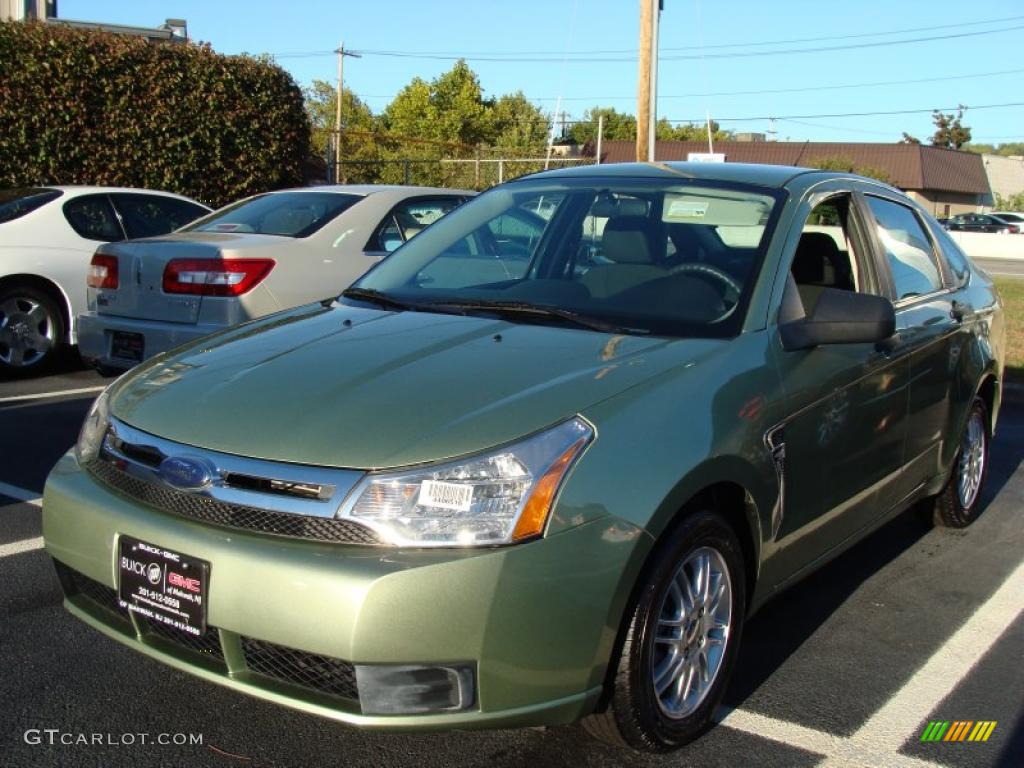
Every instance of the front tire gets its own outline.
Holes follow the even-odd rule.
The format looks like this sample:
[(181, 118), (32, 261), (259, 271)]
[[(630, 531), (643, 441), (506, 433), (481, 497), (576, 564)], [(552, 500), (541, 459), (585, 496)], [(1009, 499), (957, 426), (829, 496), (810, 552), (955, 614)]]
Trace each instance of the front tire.
[(56, 356), (65, 335), (64, 323), (59, 307), (48, 294), (33, 288), (16, 286), (0, 292), (0, 372), (12, 376), (19, 376), (43, 370), (51, 364)]
[(615, 663), (614, 685), (606, 710), (583, 720), (584, 729), (601, 740), (647, 752), (664, 752), (682, 747), (702, 734), (710, 725), (736, 661), (746, 605), (744, 562), (740, 544), (731, 526), (713, 512), (705, 511), (686, 516), (656, 552), (642, 579), (619, 657)]
[(991, 436), (991, 427), (988, 409), (984, 401), (976, 396), (971, 405), (960, 444), (954, 462), (950, 478), (943, 490), (931, 500), (933, 523), (941, 527), (963, 528), (974, 522), (981, 513), (981, 499), (989, 467), (989, 451)]

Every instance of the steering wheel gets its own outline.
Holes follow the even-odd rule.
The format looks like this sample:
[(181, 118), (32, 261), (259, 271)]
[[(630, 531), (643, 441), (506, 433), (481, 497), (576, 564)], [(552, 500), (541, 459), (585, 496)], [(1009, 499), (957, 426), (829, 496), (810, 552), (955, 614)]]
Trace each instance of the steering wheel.
[(742, 286), (734, 277), (718, 267), (702, 262), (685, 262), (674, 267), (670, 270), (670, 274), (691, 274), (712, 278), (723, 286), (722, 298), (724, 302), (731, 305), (722, 316), (712, 322), (720, 322), (730, 317), (739, 304), (739, 299), (742, 292)]

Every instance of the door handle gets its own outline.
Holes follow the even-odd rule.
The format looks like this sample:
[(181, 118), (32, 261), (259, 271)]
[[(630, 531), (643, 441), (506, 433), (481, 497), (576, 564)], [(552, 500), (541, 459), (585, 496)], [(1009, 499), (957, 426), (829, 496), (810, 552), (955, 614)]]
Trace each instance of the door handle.
[(963, 322), (966, 312), (966, 305), (960, 301), (953, 300), (951, 304), (950, 317), (958, 323)]

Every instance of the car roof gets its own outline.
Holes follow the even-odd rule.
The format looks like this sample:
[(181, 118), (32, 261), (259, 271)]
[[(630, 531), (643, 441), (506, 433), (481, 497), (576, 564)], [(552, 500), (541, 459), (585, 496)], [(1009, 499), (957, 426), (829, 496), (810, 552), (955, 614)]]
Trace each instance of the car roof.
[(796, 177), (809, 174), (826, 174), (830, 177), (861, 178), (850, 174), (789, 166), (743, 163), (657, 162), (596, 164), (546, 171), (530, 175), (529, 179), (546, 178), (574, 178), (590, 176), (669, 179), (682, 177), (699, 180), (745, 183), (769, 187), (782, 187)]
[(71, 185), (59, 185), (41, 184), (34, 186), (28, 185), (23, 188), (30, 188), (58, 190), (64, 193), (69, 197), (84, 194), (107, 193), (133, 193), (152, 194), (171, 197), (192, 202), (200, 202), (183, 195), (166, 191), (149, 189), (111, 186)]
[(398, 193), (410, 195), (427, 194), (450, 194), (473, 195), (479, 194), (472, 190), (409, 185), (341, 184), (337, 185), (323, 185), (275, 190), (269, 194), (289, 192), (331, 192), (366, 196), (381, 193)]

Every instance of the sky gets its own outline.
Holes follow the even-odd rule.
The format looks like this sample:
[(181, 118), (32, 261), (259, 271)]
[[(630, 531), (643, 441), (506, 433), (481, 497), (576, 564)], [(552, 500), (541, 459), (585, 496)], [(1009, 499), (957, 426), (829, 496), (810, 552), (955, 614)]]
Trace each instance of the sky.
[[(976, 143), (1024, 142), (1024, 1), (992, 0), (981, 5), (943, 0), (862, 0), (858, 2), (665, 0), (660, 25), (657, 116), (680, 121), (701, 121), (708, 114), (726, 129), (773, 134), (780, 140), (893, 142), (907, 132), (926, 141), (934, 131), (930, 111), (968, 105), (965, 121)], [(167, 18), (186, 18), (190, 39), (207, 42), (219, 53), (270, 53), (303, 87), (318, 79), (335, 82), (339, 43), (362, 57), (345, 59), (345, 85), (378, 112), (414, 77), (434, 79), (462, 55), (478, 75), (487, 96), (520, 91), (548, 112), (565, 111), (571, 120), (597, 104), (635, 113), (640, 0), (305, 0), (288, 3), (266, 0), (58, 0), (59, 17), (157, 27)]]

